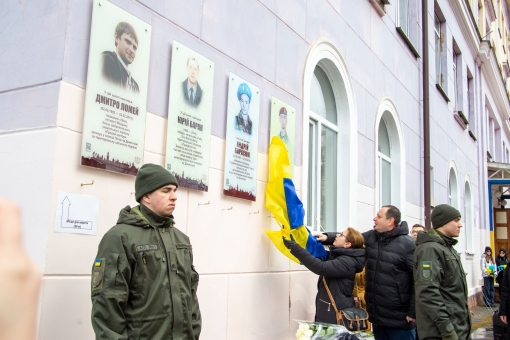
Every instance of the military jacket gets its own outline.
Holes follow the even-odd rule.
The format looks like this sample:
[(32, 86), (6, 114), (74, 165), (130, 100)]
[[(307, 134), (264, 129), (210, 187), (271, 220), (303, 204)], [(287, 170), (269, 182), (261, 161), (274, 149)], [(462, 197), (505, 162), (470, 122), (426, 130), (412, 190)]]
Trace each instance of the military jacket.
[(174, 226), (173, 218), (160, 217), (142, 205), (132, 209), (128, 206), (121, 211), (117, 224), (105, 234), (99, 245), (97, 255), (92, 268), (91, 296), (92, 300), (92, 323), (97, 339), (119, 340), (124, 339), (153, 339), (198, 340), (201, 328), (201, 316), (196, 294), (199, 280), (199, 276), (193, 266), (193, 256), (189, 238)]
[(419, 338), (468, 339), (470, 335), (471, 325), (471, 319), (467, 301), (468, 290), (465, 273), (459, 255), (453, 247), (457, 241), (442, 234), (433, 229), (426, 233), (419, 233), (417, 240), (417, 247), (413, 258), (416, 305), (416, 317), (417, 329)]

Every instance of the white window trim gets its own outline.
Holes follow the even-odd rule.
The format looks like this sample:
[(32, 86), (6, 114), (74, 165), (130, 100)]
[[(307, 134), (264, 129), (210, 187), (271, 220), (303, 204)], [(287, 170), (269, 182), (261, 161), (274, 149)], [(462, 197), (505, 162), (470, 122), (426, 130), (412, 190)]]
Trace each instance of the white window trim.
[[(328, 68), (323, 68), (328, 76), (334, 91), (338, 117), (343, 113), (339, 102), (347, 100), (347, 104), (349, 124), (346, 128), (339, 123), (337, 169), (341, 169), (347, 163), (349, 180), (347, 182), (340, 179), (337, 182), (338, 199), (337, 204), (337, 228), (340, 230), (349, 226), (357, 227), (357, 187), (358, 183), (357, 174), (358, 163), (357, 154), (357, 110), (350, 76), (347, 69), (347, 65), (338, 49), (329, 39), (320, 38), (311, 47), (305, 64), (303, 86), (303, 118), (302, 122), (303, 136), (303, 145), (307, 146), (309, 142), (308, 134), (310, 114), (310, 93), (311, 83), (315, 68), (321, 60), (325, 59), (333, 64), (338, 72), (329, 72)], [(303, 197), (302, 201), (305, 206), (305, 210), (308, 214), (307, 204), (308, 200), (308, 166), (303, 163), (303, 171), (301, 182)], [(342, 149), (342, 135), (347, 133), (349, 145), (348, 155), (343, 155), (341, 151), (347, 151)], [(303, 146), (303, 162), (308, 161), (308, 148)], [(339, 92), (344, 89), (345, 98), (338, 98)], [(341, 184), (344, 188), (348, 185), (348, 190), (339, 191)]]
[[(395, 124), (394, 127), (386, 121), (385, 121), (390, 139), (390, 145), (392, 141), (392, 136), (397, 135), (399, 148), (399, 155), (395, 155), (394, 150), (392, 150), (391, 162), (392, 166), (392, 194), (393, 192), (394, 182), (395, 178), (399, 178), (398, 201), (391, 203), (401, 210), (402, 219), (404, 220), (406, 207), (405, 192), (405, 151), (404, 138), (398, 113), (395, 105), (389, 97), (383, 97), (379, 103), (376, 116), (374, 129), (375, 133), (375, 161), (376, 167), (375, 172), (375, 177), (376, 181), (375, 186), (375, 200), (374, 213), (375, 215), (380, 208), (380, 188), (381, 186), (380, 181), (379, 166), (378, 137), (379, 125), (385, 112), (389, 113)], [(399, 166), (400, 175), (395, 175), (393, 171), (393, 165)]]

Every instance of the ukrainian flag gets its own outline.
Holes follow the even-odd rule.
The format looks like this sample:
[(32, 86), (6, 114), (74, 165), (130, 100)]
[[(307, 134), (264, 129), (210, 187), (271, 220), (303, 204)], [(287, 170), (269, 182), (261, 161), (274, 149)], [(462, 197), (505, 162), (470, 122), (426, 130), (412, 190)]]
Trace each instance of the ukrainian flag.
[(322, 244), (315, 239), (304, 225), (304, 218), (305, 212), (302, 203), (298, 197), (292, 179), (287, 149), (283, 141), (277, 136), (272, 138), (269, 150), (269, 179), (266, 191), (266, 208), (273, 214), (276, 221), (281, 227), (279, 231), (266, 230), (266, 233), (278, 250), (286, 256), (297, 263), (300, 263), (298, 259), (293, 256), (283, 243), (282, 236), (289, 239), (291, 234), (297, 243), (304, 248), (316, 258), (326, 259), (327, 254)]

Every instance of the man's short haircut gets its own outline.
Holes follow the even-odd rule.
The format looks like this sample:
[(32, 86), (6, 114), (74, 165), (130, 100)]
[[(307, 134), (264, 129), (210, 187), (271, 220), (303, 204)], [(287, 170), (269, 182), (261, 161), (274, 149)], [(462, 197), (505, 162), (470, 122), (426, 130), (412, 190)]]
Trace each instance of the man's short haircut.
[[(115, 31), (116, 34), (119, 39), (124, 33), (131, 36), (135, 41), (137, 45), (138, 43), (138, 39), (135, 31), (133, 27), (129, 23), (125, 22), (121, 22), (117, 24)], [(117, 46), (117, 44), (115, 41), (115, 45)]]
[(425, 230), (425, 227), (424, 226), (419, 224), (416, 224), (412, 226), (412, 229), (417, 228), (421, 228)]
[(197, 64), (197, 68), (199, 71), (199, 64), (195, 57), (189, 57), (187, 60), (187, 67), (189, 64), (190, 60), (194, 60)]
[(386, 217), (387, 219), (392, 218), (394, 219), (394, 225), (397, 226), (400, 224), (401, 220), (401, 214), (400, 210), (396, 207), (391, 205), (386, 205), (381, 208), (388, 208), (386, 212)]

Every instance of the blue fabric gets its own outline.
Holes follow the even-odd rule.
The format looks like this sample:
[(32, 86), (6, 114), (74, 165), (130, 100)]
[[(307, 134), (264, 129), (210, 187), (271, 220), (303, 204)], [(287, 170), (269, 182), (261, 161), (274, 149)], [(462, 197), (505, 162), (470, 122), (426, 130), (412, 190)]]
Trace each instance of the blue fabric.
[(306, 249), (310, 254), (316, 258), (319, 258), (324, 261), (327, 259), (327, 253), (322, 244), (322, 243), (318, 242), (316, 238), (312, 236), (312, 235), (308, 229), (308, 239), (306, 245)]
[(284, 182), (283, 184), (285, 193), (285, 197), (289, 222), (290, 222), (290, 228), (294, 229), (304, 225), (304, 218), (305, 212), (302, 203), (297, 195), (292, 179), (284, 178)]
[(373, 333), (376, 340), (416, 340), (416, 328), (404, 330), (400, 329), (390, 328), (379, 325), (373, 324)]
[(487, 306), (493, 306), (494, 304), (494, 296), (495, 292), (494, 283), (494, 278), (492, 277), (484, 277), (484, 284), (483, 289), (484, 301)]

